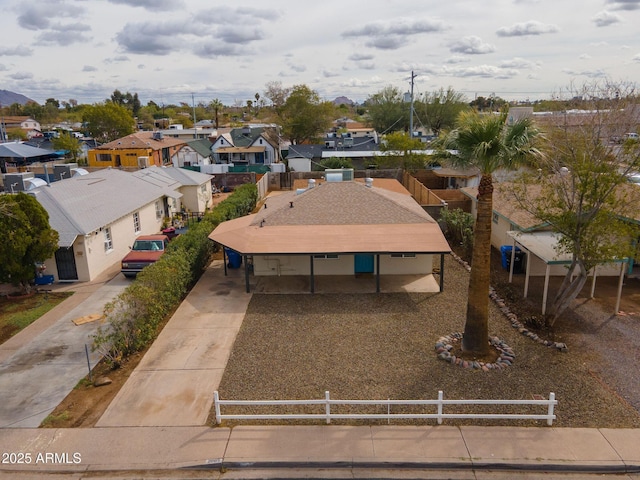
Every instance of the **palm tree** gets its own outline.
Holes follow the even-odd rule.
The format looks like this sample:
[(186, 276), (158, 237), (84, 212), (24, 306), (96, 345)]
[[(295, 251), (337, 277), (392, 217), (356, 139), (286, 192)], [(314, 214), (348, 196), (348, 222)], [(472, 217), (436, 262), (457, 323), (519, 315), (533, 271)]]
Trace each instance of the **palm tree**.
[(219, 111), (223, 109), (225, 107), (224, 106), (220, 100), (216, 98), (209, 103), (209, 108), (214, 111), (215, 125), (215, 129), (219, 128)]
[(488, 333), (488, 316), (490, 277), (491, 239), (492, 215), (493, 173), (499, 169), (510, 169), (539, 153), (533, 142), (539, 133), (532, 125), (531, 120), (527, 118), (507, 123), (507, 114), (480, 114), (474, 111), (466, 111), (459, 114), (456, 128), (446, 133), (440, 141), (440, 147), (447, 150), (445, 155), (453, 167), (478, 167), (481, 175), (477, 198), (477, 213), (474, 230), (474, 238), (472, 254), (472, 267), (469, 285), (466, 319), (462, 343), (462, 350), (471, 354), (481, 356), (489, 353)]

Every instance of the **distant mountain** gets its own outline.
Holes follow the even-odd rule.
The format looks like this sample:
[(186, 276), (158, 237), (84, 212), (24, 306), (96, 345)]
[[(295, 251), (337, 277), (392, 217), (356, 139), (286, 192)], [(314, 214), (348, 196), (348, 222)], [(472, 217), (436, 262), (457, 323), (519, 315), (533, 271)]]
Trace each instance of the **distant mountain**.
[(5, 90), (0, 90), (0, 106), (8, 106), (17, 103), (23, 105), (29, 102), (34, 102), (33, 100), (21, 94), (20, 94)]
[(333, 101), (334, 105), (338, 106), (344, 104), (352, 106), (356, 103), (347, 97), (343, 96), (341, 96), (336, 98)]

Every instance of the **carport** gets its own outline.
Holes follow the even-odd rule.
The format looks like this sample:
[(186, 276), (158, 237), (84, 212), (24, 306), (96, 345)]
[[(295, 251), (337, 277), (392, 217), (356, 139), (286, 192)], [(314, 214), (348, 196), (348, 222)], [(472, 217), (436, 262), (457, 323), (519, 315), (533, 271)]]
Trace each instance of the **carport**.
[[(508, 231), (507, 235), (512, 238), (513, 242), (511, 252), (511, 256), (509, 276), (509, 282), (512, 283), (514, 265), (515, 261), (516, 246), (522, 248), (527, 254), (525, 275), (524, 292), (523, 296), (527, 298), (530, 277), (531, 263), (531, 255), (534, 255), (545, 263), (545, 275), (542, 305), (542, 314), (544, 315), (546, 311), (550, 273), (552, 265), (563, 265), (570, 266), (572, 262), (571, 254), (559, 254), (557, 249), (559, 234), (552, 232), (540, 232), (526, 233), (519, 231)], [(622, 259), (615, 259), (610, 263), (620, 263), (620, 270), (615, 312), (619, 311), (625, 268), (628, 262), (627, 258)], [(597, 267), (592, 270), (592, 282), (590, 298), (594, 298), (597, 274)]]

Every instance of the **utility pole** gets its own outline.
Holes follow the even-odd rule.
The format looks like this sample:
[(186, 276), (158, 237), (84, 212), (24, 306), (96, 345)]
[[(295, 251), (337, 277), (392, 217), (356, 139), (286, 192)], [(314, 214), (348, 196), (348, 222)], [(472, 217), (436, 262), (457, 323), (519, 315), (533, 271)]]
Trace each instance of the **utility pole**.
[(197, 138), (196, 131), (196, 113), (195, 104), (194, 95), (192, 92), (192, 97), (193, 117), (193, 136), (195, 140)]
[(415, 79), (417, 75), (416, 74), (415, 75), (413, 69), (411, 72), (411, 82), (410, 105), (410, 125), (409, 127), (410, 139), (413, 139), (413, 124), (414, 102), (414, 79)]

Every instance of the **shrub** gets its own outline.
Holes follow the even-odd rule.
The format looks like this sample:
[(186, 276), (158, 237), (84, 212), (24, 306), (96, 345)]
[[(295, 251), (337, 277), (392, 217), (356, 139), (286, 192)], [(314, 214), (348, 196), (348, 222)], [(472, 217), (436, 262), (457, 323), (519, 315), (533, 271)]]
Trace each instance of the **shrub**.
[(474, 220), (472, 215), (460, 209), (456, 209), (450, 210), (445, 208), (441, 210), (441, 219), (445, 225), (445, 234), (449, 240), (461, 246), (467, 251), (471, 249), (473, 241), (473, 230)]

